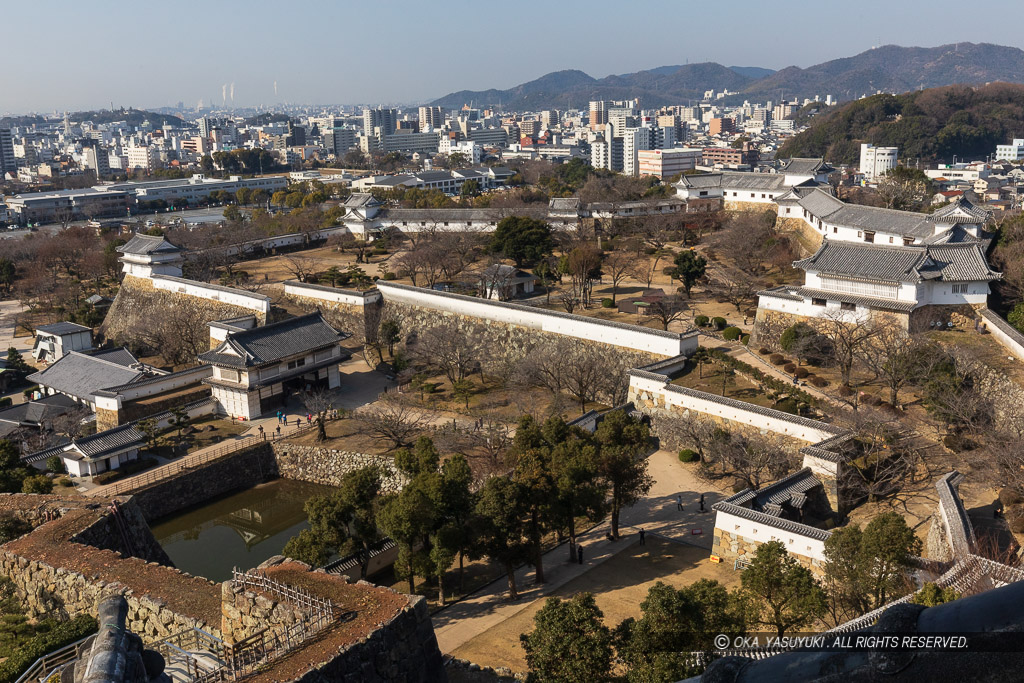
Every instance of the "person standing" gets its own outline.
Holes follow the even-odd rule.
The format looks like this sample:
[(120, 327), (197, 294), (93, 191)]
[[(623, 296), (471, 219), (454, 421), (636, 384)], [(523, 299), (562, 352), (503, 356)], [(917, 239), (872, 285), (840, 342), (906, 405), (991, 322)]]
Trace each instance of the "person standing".
[(639, 535), (640, 545), (645, 545), (645, 532), (644, 528), (641, 527), (639, 530)]
[(577, 544), (577, 556), (578, 564), (583, 565), (583, 554), (584, 553), (582, 544)]
[(276, 429), (277, 433), (277, 436), (280, 437), (281, 433), (281, 425), (279, 424)]
[(705, 512), (705, 497), (703, 493), (700, 496), (699, 502), (700, 512)]
[(684, 508), (682, 502), (682, 498), (681, 494), (677, 494), (677, 511), (684, 511)]
[(258, 430), (261, 440), (265, 440), (264, 428), (262, 424), (258, 426)]

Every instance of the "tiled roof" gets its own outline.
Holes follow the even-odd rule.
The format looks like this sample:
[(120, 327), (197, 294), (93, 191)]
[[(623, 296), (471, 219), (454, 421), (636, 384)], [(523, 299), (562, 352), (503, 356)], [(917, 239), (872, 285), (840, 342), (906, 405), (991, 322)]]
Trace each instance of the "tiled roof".
[(112, 386), (127, 384), (147, 376), (143, 371), (130, 368), (116, 362), (99, 357), (72, 351), (42, 371), (29, 375), (28, 380), (62, 393), (88, 400), (96, 391)]
[(40, 326), (35, 329), (37, 333), (42, 332), (48, 334), (59, 336), (80, 332), (91, 331), (91, 328), (71, 322), (63, 321), (53, 324)]
[(827, 216), (842, 208), (845, 204), (840, 200), (832, 195), (830, 192), (820, 188), (814, 188), (813, 191), (808, 192), (800, 198), (800, 206), (816, 217), (822, 217)]
[(769, 173), (756, 173), (726, 172), (721, 174), (721, 187), (726, 189), (745, 190), (778, 191), (788, 189), (785, 175)]
[(142, 234), (136, 234), (129, 242), (122, 246), (118, 247), (118, 251), (128, 254), (176, 253), (183, 250), (179, 247), (174, 245), (162, 237)]
[(821, 158), (792, 158), (786, 162), (780, 169), (780, 173), (795, 175), (816, 175), (833, 172), (834, 168), (827, 163)]
[(127, 424), (73, 440), (68, 443), (25, 456), (23, 460), (27, 463), (39, 462), (53, 455), (58, 455), (74, 450), (89, 458), (99, 458), (109, 453), (145, 444), (145, 436), (132, 424)]
[(815, 254), (805, 259), (795, 262), (793, 266), (806, 270), (891, 282), (901, 282), (917, 280), (916, 268), (924, 263), (926, 257), (924, 249), (912, 247), (874, 245), (825, 239)]
[(502, 264), (493, 264), (482, 271), (481, 275), (481, 279), (488, 280), (499, 278), (503, 280), (512, 280), (516, 279), (533, 280), (537, 279), (534, 275), (519, 269), (513, 266)]
[(983, 224), (989, 219), (989, 212), (982, 208), (976, 206), (961, 193), (953, 202), (937, 211), (930, 216), (930, 220), (935, 223), (948, 223)]
[[(227, 365), (231, 367), (253, 367), (277, 362), (285, 358), (339, 344), (344, 337), (326, 322), (320, 311), (269, 325), (231, 334), (218, 348), (199, 356), (201, 361), (217, 365)], [(238, 354), (237, 356), (221, 352), (228, 346)]]
[(675, 185), (691, 189), (714, 188), (722, 187), (722, 173), (714, 173), (712, 174), (703, 174), (683, 175)]
[(803, 301), (804, 297), (794, 293), (793, 289), (783, 285), (771, 289), (758, 291), (756, 296), (763, 296), (789, 300), (794, 301)]
[(348, 197), (343, 204), (345, 207), (354, 208), (366, 206), (380, 203), (369, 193), (354, 193)]
[(901, 246), (868, 244), (825, 239), (814, 255), (794, 263), (794, 267), (817, 272), (889, 282), (916, 282), (929, 279), (960, 282), (967, 281), (987, 281), (999, 279), (1000, 275), (990, 269), (978, 243), (963, 243)]
[(124, 367), (128, 367), (138, 364), (139, 360), (127, 349), (123, 347), (87, 352), (90, 356), (120, 365)]
[(883, 208), (849, 204), (845, 204), (827, 216), (818, 216), (833, 224), (857, 229), (878, 230), (899, 235), (923, 238), (934, 233), (934, 227), (928, 220), (928, 215)]
[(716, 511), (734, 515), (738, 517), (820, 541), (826, 541), (832, 536), (831, 532), (757, 511), (731, 503), (727, 500), (713, 504), (712, 509)]

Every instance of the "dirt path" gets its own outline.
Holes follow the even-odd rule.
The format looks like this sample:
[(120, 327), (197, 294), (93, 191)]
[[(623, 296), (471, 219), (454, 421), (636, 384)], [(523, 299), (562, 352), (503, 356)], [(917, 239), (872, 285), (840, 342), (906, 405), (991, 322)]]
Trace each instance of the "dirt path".
[[(607, 520), (579, 538), (584, 550), (584, 564), (567, 563), (568, 548), (564, 544), (544, 554), (545, 584), (538, 586), (533, 584), (534, 572), (531, 566), (521, 567), (515, 574), (520, 596), (514, 603), (506, 600), (507, 580), (503, 577), (489, 584), (473, 595), (433, 615), (434, 628), (442, 651), (449, 654), (484, 631), (511, 619), (538, 599), (555, 593), (566, 584), (613, 557), (636, 539), (639, 528), (643, 527), (648, 535), (690, 544), (709, 554), (715, 515), (709, 510), (712, 504), (724, 498), (727, 494), (710, 488), (694, 476), (692, 466), (683, 466), (674, 455), (666, 451), (657, 451), (648, 458), (648, 469), (655, 482), (646, 498), (622, 512), (620, 523), (621, 540), (614, 542), (606, 539), (609, 528)], [(702, 491), (705, 495), (706, 513), (698, 513), (698, 502)], [(682, 495), (685, 511), (677, 511), (676, 495)]]

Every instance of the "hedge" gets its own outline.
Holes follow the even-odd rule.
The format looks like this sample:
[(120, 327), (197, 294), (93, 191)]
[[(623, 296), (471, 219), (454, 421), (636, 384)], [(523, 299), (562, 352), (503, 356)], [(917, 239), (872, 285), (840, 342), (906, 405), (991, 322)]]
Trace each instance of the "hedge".
[(711, 321), (713, 327), (717, 330), (722, 330), (726, 327), (727, 323), (726, 319), (719, 316), (715, 316)]
[(783, 369), (786, 372), (790, 374), (795, 374), (797, 366), (793, 362), (788, 362), (784, 364)]
[(731, 326), (724, 329), (722, 333), (723, 339), (730, 341), (734, 341), (738, 339), (741, 334), (741, 330), (737, 327)]
[(17, 652), (0, 664), (0, 683), (12, 683), (38, 659), (58, 649), (71, 644), (98, 631), (98, 623), (91, 615), (81, 615), (71, 620), (58, 624), (48, 631), (37, 635), (19, 648)]
[(795, 371), (795, 375), (798, 379), (802, 379), (807, 378), (810, 374), (806, 368), (802, 367), (797, 367)]
[(708, 316), (704, 315), (699, 315), (694, 318), (695, 325), (699, 327), (703, 327), (707, 326), (710, 320)]
[(600, 301), (603, 308), (612, 308), (616, 305), (611, 298), (604, 298)]
[(814, 396), (794, 386), (789, 382), (785, 382), (767, 374), (759, 369), (729, 356), (722, 348), (712, 348), (710, 353), (715, 360), (732, 369), (751, 378), (775, 392), (787, 394), (795, 397), (811, 406), (816, 406), (818, 401)]
[(691, 449), (681, 449), (678, 455), (680, 462), (687, 463), (696, 461), (698, 457), (697, 453)]

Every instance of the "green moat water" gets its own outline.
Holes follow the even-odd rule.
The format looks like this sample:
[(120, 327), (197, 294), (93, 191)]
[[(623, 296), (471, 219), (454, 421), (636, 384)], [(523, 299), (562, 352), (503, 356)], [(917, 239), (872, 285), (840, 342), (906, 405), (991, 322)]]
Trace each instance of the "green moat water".
[(152, 532), (178, 569), (219, 582), (230, 578), (232, 568), (251, 569), (280, 552), (289, 539), (309, 526), (302, 506), (309, 498), (330, 492), (332, 488), (308, 483), (279, 479), (247, 490), (215, 499), (203, 505), (161, 520), (152, 526)]

